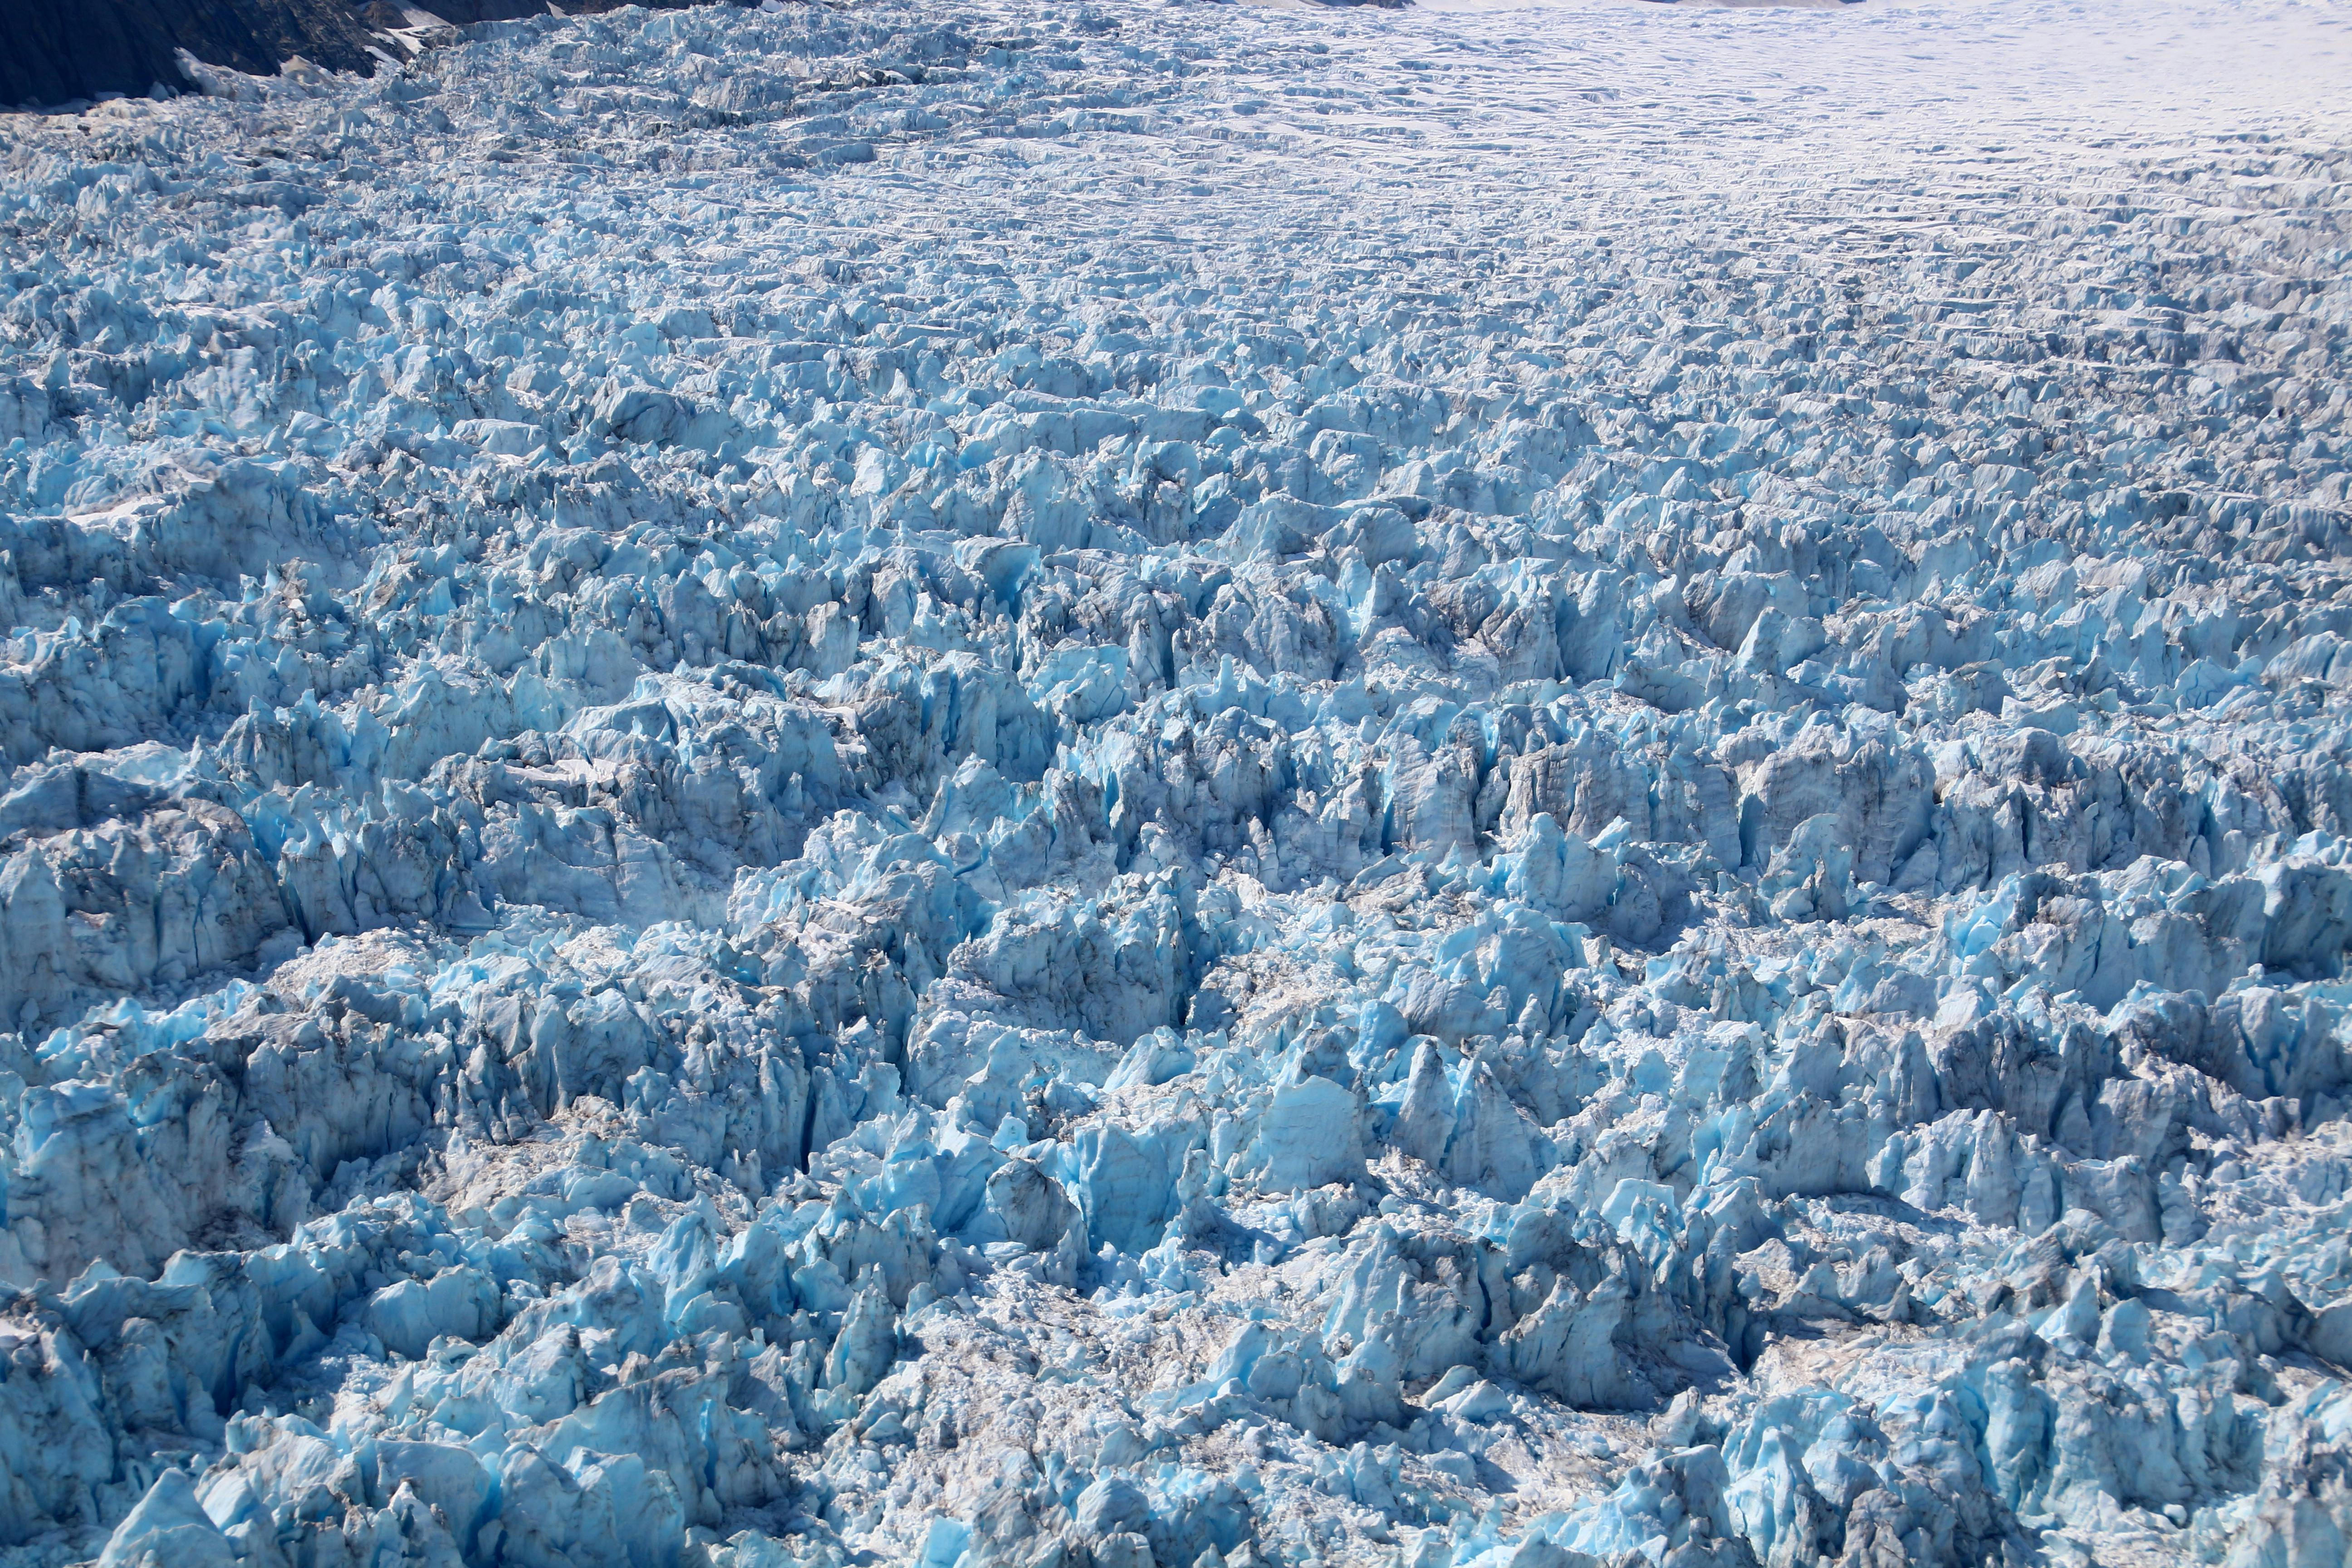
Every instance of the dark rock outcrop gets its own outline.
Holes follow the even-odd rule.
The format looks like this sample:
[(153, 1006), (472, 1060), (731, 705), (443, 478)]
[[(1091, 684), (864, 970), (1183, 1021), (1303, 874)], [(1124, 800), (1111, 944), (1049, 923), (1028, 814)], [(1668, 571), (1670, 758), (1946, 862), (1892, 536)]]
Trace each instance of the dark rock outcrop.
[[(328, 69), (372, 73), (385, 58), (400, 59), (410, 46), (390, 31), (402, 28), (414, 40), (408, 7), (395, 0), (6, 0), (5, 26), (0, 30), (0, 105), (39, 110), (111, 95), (142, 96), (158, 88), (189, 91), (194, 88), (178, 62), (182, 49), (204, 63), (266, 76), (297, 55)], [(423, 9), (455, 26), (523, 17), (547, 10), (546, 0), (437, 0)], [(614, 10), (627, 0), (576, 0), (555, 7), (565, 13)], [(655, 8), (674, 8), (690, 0), (645, 0)]]
[(297, 54), (330, 69), (372, 71), (377, 62), (369, 26), (345, 0), (8, 0), (5, 49), (0, 49), (0, 103), (35, 107), (90, 99), (108, 93), (143, 95), (158, 84), (181, 90), (192, 87), (177, 61), (183, 48), (205, 62), (266, 75)]

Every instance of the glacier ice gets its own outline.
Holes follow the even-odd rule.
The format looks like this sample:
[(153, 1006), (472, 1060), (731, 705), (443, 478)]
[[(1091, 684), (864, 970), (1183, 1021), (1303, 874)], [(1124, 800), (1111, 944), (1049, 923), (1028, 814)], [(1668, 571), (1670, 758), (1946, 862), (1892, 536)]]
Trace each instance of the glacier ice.
[(2337, 1568), (2352, 1548), (2351, 515), (2346, 455), (2352, 155), (2338, 16), (2290, 0), (2159, 0), (2112, 15), (2005, 0), (1788, 11), (1618, 7), (1352, 13), (1137, 4), (770, 5), (492, 24), (375, 79), (212, 72), (215, 94), (7, 121), (0, 197), (0, 1564), (252, 1568), (1213, 1568), (2183, 1563)]

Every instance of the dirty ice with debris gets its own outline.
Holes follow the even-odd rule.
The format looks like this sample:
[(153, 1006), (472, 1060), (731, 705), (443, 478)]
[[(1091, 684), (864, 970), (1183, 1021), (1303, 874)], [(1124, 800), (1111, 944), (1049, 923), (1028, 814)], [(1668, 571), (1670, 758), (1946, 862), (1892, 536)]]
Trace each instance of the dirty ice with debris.
[(490, 24), (377, 78), (208, 74), (208, 94), (6, 121), (0, 193), (0, 1558), (10, 1568), (1213, 1568), (2169, 1564), (2341, 1568), (2352, 1536), (2352, 26), (2298, 0), (1367, 11), (884, 0)]

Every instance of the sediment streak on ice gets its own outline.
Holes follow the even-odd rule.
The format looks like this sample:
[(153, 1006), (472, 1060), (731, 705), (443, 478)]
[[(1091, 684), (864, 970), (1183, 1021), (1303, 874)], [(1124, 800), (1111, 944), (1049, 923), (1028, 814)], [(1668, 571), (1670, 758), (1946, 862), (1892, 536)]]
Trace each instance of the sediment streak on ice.
[(2341, 1562), (2347, 1500), (2347, 935), (2346, 108), (2337, 18), (2286, 4), (2071, 9), (1995, 2), (1846, 14), (1617, 10), (1402, 16), (1129, 6), (705, 12), (497, 26), (381, 81), (220, 79), (220, 98), (11, 123), (0, 349), (0, 1547), (10, 1563), (553, 1564), (1452, 1563)]

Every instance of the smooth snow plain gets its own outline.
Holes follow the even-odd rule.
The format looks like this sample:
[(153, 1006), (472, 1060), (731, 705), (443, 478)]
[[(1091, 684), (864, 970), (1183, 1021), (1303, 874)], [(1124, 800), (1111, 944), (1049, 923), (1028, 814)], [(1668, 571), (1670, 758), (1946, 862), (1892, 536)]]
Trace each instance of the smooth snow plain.
[(495, 25), (374, 79), (209, 74), (210, 96), (8, 121), (0, 185), (0, 1563), (185, 1568), (1408, 1565), (2162, 1563), (2341, 1568), (2352, 1533), (2351, 984), (2352, 501), (2346, 491), (2352, 34), (2328, 5), (1981, 0), (1847, 8), (1315, 11), (1202, 5), (778, 5)]

